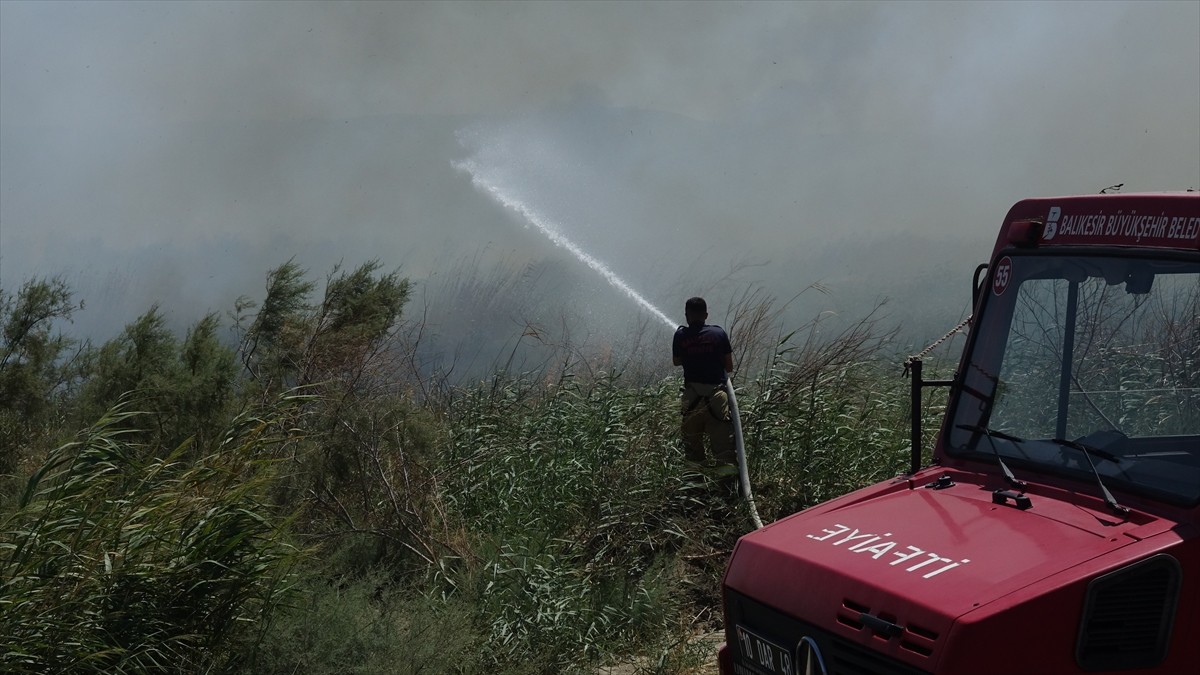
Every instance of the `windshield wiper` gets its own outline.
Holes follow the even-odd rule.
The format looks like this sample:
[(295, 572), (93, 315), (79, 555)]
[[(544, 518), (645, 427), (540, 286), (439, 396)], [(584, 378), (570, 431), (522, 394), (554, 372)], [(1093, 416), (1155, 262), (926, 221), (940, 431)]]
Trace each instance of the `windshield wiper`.
[(1077, 450), (1083, 453), (1089, 465), (1099, 487), (1106, 505), (1117, 514), (1124, 515), (1129, 513), (1129, 509), (1119, 504), (1103, 482), (1092, 458), (1093, 455), (1116, 463), (1120, 461), (1118, 457), (1108, 452), (1080, 442), (1056, 438), (1050, 440), (1054, 443)]
[(958, 424), (957, 428), (981, 434), (988, 438), (989, 443), (1006, 480), (1010, 485), (1022, 491), (1026, 488), (1027, 484), (1023, 481), (1018, 480), (1007, 466), (995, 445), (993, 438), (998, 438), (1009, 441), (1018, 445), (1025, 442), (1024, 439), (978, 425), (964, 424)]
[(1087, 455), (1099, 457), (1114, 463), (1120, 463), (1120, 457), (1108, 451), (1095, 446), (1082, 440), (1075, 440), (1059, 439), (1050, 439), (1057, 444), (1079, 450)]

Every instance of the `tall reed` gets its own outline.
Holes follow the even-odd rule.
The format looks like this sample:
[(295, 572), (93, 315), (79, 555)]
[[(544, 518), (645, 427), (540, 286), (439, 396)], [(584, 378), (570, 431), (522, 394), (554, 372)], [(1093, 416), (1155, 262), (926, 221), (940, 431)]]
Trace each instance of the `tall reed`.
[(126, 405), (108, 413), (75, 440), (57, 448), (29, 480), (19, 501), (0, 526), (0, 661), (7, 672), (196, 672), (220, 666), (235, 655), (231, 645), (254, 640), (256, 626), (264, 625), (286, 594), (297, 551), (286, 542), (286, 518), (265, 499), (274, 476), (273, 447), (282, 442), (271, 420), (246, 415), (236, 420), (215, 452), (183, 463), (187, 444), (159, 457), (138, 450), (127, 441), (142, 414)]

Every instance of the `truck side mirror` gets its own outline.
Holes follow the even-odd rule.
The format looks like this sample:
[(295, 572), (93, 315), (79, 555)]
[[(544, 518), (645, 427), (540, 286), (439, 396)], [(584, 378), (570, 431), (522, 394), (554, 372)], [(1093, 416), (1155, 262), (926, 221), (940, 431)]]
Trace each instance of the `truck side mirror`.
[(988, 268), (988, 263), (983, 263), (978, 265), (974, 273), (973, 281), (972, 306), (973, 310), (977, 309), (980, 301), (982, 298), (983, 283), (986, 278), (985, 272)]

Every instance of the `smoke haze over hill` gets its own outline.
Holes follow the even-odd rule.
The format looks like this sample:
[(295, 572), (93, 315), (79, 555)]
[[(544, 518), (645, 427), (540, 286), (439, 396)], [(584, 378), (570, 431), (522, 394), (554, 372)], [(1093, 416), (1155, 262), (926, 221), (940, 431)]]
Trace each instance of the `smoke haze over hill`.
[[(261, 298), (266, 271), (293, 257), (319, 278), (340, 260), (351, 266), (375, 257), (414, 280), (447, 334), (518, 330), (523, 320), (567, 320), (583, 334), (619, 331), (648, 317), (601, 278), (479, 189), (459, 166), (468, 161), (508, 195), (531, 206), (673, 318), (687, 296), (704, 292), (722, 309), (746, 283), (761, 283), (783, 299), (818, 281), (831, 293), (807, 295), (802, 311), (866, 312), (878, 296), (921, 305), (902, 315), (943, 329), (959, 319), (973, 266), (984, 259), (1006, 208), (1022, 197), (1092, 192), (1119, 182), (1126, 191), (1200, 189), (1200, 3), (609, 3), (52, 3), (0, 2), (0, 284), (9, 291), (31, 276), (63, 274), (87, 303), (76, 327), (104, 340), (156, 301), (179, 323), (230, 309), (239, 295)], [(510, 274), (507, 288), (521, 299), (491, 304), (523, 316), (495, 317), (462, 303), (461, 274)], [(497, 323), (488, 330), (452, 313), (460, 310)]]

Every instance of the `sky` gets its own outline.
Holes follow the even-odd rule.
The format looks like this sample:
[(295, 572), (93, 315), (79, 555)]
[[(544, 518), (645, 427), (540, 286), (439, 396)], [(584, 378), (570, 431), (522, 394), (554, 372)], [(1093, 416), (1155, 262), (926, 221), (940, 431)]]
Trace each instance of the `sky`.
[[(209, 312), (228, 312), (239, 295), (261, 300), (267, 271), (293, 257), (321, 280), (337, 263), (353, 267), (372, 258), (410, 278), (442, 335), (462, 338), (515, 331), (530, 321), (570, 323), (580, 336), (625, 330), (630, 322), (664, 323), (646, 304), (678, 320), (686, 296), (705, 294), (717, 322), (726, 321), (747, 289), (761, 286), (784, 302), (797, 293), (811, 299), (802, 310), (859, 314), (886, 297), (897, 317), (949, 328), (959, 320), (975, 264), (984, 260), (1007, 207), (1021, 198), (1095, 192), (1121, 182), (1125, 192), (1200, 189), (1200, 2), (172, 2), (0, 2), (0, 286), (7, 292), (33, 277), (63, 275), (86, 302), (75, 329), (105, 340), (154, 303), (182, 326)], [(580, 259), (582, 251), (646, 300), (642, 305)]]

